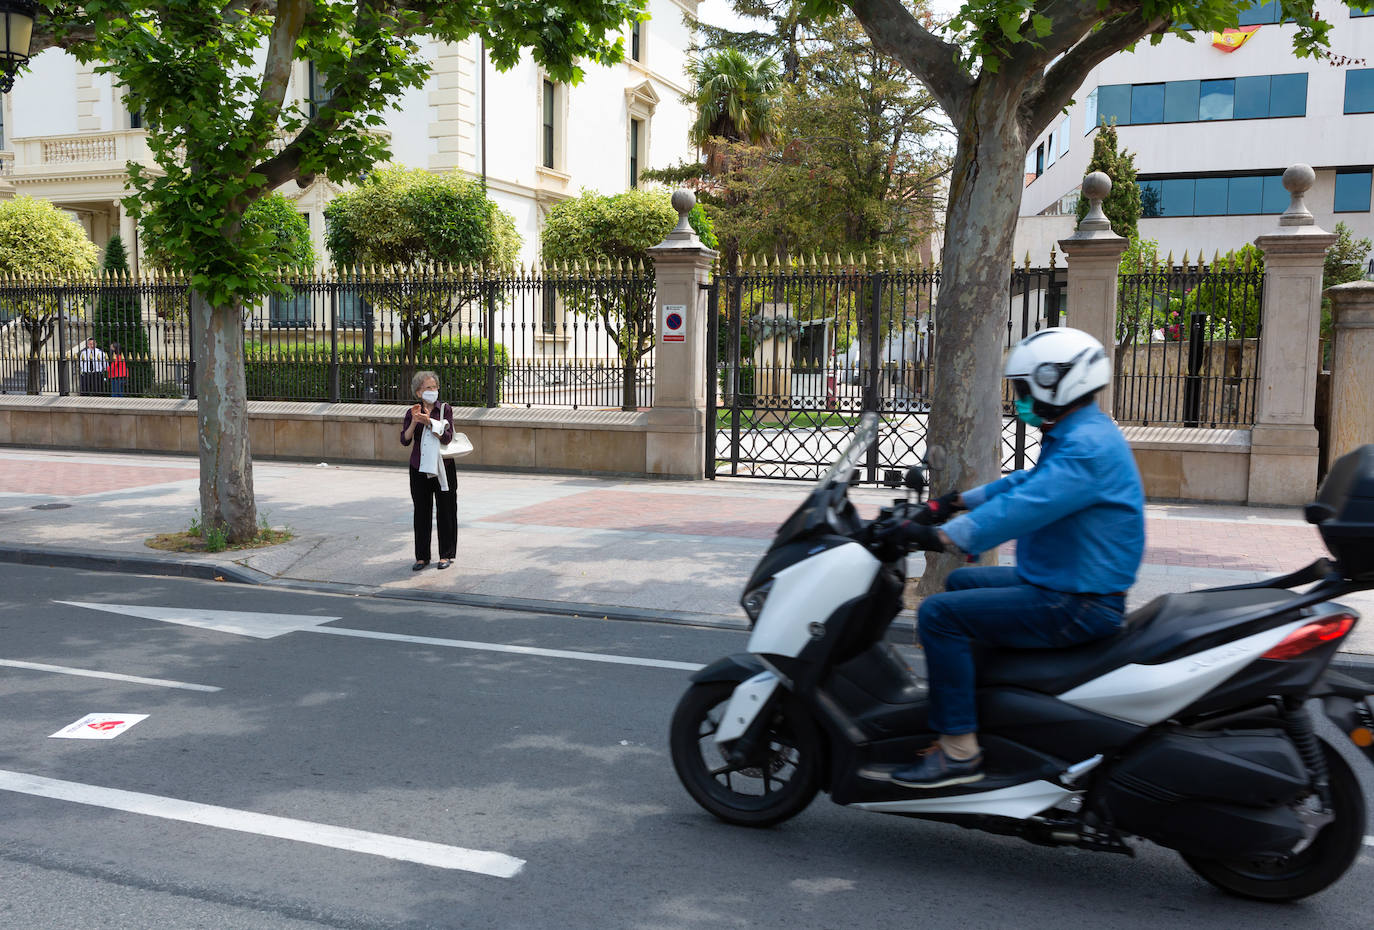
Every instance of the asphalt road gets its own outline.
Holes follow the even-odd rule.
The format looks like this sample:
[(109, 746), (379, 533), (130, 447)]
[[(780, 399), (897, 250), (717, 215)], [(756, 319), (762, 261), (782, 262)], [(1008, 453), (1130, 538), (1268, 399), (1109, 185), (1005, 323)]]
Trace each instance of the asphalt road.
[[(1143, 845), (1135, 859), (1031, 845), (951, 827), (841, 809), (822, 799), (778, 829), (751, 831), (721, 825), (696, 807), (674, 779), (666, 748), (666, 723), (689, 674), (671, 663), (703, 663), (743, 646), (742, 634), (719, 630), (458, 608), (183, 580), (2, 565), (0, 586), (0, 927), (11, 928), (565, 928), (657, 930), (957, 927), (995, 928), (1370, 927), (1374, 845), (1339, 885), (1294, 907), (1249, 904), (1214, 892), (1168, 851)], [(296, 631), (263, 639), (57, 602), (298, 615)], [(60, 739), (50, 736), (89, 713), (148, 716), (111, 740)], [(159, 681), (77, 677), (71, 668)], [(545, 651), (490, 651), (485, 644)], [(441, 865), (408, 860), (432, 854)]]

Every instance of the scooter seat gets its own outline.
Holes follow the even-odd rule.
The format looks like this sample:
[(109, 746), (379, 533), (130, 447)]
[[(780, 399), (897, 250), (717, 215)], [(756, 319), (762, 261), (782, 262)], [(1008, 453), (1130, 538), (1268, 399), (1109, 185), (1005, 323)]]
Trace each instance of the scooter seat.
[(1240, 627), (1257, 626), (1251, 633), (1297, 617), (1298, 611), (1284, 610), (1284, 605), (1300, 595), (1285, 589), (1250, 589), (1233, 591), (1205, 591), (1164, 595), (1127, 614), (1121, 630), (1111, 637), (1079, 646), (1057, 649), (983, 649), (978, 657), (978, 681), (980, 686), (1013, 686), (1049, 694), (1059, 694), (1126, 664), (1160, 664), (1247, 635)]

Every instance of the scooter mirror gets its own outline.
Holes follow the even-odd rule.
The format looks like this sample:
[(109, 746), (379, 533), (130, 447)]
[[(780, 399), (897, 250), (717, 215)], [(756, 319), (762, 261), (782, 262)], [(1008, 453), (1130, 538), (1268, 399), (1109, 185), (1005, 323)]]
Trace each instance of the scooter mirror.
[(905, 487), (914, 491), (920, 494), (926, 487), (927, 483), (925, 466), (917, 464), (908, 468), (905, 475), (903, 483)]

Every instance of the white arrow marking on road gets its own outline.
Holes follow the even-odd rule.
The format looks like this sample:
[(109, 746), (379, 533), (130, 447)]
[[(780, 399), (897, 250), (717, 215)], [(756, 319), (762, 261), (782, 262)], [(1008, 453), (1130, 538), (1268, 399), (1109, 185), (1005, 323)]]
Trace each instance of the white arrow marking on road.
[(500, 853), (453, 846), (164, 797), (49, 778), (0, 769), (0, 790), (66, 801), (160, 818), (267, 836), (438, 867), (509, 878), (519, 874), (525, 861)]
[(342, 619), (337, 617), (242, 612), (181, 608), (167, 608), (79, 602), (57, 601), (63, 604), (142, 618), (177, 623), (221, 632), (252, 636), (266, 639), (293, 632), (307, 632), (453, 648), (687, 671), (696, 671), (704, 666), (696, 663), (504, 644), (418, 636), (385, 632), (327, 627), (318, 625)]
[(218, 692), (223, 690), (219, 687), (168, 680), (135, 676), (84, 669), (14, 660), (0, 659), (0, 667), (7, 667), (49, 672), (82, 677), (88, 677), (162, 687), (203, 692)]
[(184, 625), (264, 639), (269, 639), (289, 633), (310, 629), (320, 624), (336, 621), (342, 618), (336, 617), (182, 608), (168, 608), (148, 606), (64, 601), (56, 601), (65, 605)]

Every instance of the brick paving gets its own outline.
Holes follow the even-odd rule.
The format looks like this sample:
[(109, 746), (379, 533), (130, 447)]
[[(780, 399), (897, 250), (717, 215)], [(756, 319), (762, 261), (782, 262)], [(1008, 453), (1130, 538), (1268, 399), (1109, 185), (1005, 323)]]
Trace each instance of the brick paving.
[(75, 497), (133, 489), (199, 478), (199, 468), (171, 466), (150, 467), (121, 465), (94, 461), (47, 461), (25, 458), (0, 457), (0, 494), (43, 495), (65, 497)]

